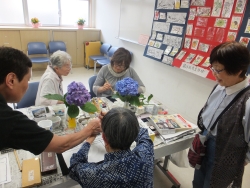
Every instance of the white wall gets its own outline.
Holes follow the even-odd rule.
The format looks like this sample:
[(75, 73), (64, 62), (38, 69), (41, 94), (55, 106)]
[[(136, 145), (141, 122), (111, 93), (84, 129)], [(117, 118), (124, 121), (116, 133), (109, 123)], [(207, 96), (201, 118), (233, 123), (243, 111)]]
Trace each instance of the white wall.
[[(150, 59), (143, 56), (144, 47), (139, 45), (117, 39), (119, 28), (120, 4), (121, 0), (93, 0), (94, 2), (95, 22), (96, 28), (101, 29), (101, 40), (115, 46), (124, 47), (133, 52), (133, 61), (131, 65), (136, 71), (145, 85), (146, 87), (147, 93), (152, 93), (155, 99), (161, 102), (169, 109), (171, 113), (179, 113), (192, 122), (196, 123), (198, 113), (205, 103), (208, 96), (216, 82), (200, 77), (177, 68), (168, 66), (159, 62)], [(141, 15), (133, 15), (136, 17)]]

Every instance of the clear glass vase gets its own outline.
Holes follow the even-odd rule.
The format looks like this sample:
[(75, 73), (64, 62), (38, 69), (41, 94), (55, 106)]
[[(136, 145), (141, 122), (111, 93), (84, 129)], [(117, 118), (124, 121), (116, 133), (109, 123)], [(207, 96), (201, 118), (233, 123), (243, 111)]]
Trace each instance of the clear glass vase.
[(125, 101), (123, 107), (123, 108), (130, 109), (130, 107), (129, 102)]

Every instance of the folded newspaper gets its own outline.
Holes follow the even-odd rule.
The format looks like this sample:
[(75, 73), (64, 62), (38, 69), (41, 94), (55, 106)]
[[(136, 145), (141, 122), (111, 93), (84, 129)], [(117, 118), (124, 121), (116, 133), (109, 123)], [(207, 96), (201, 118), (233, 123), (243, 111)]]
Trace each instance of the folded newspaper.
[(157, 131), (165, 141), (171, 141), (182, 138), (184, 136), (189, 135), (194, 133), (197, 127), (197, 126), (186, 120), (179, 114), (173, 114), (169, 115), (153, 115), (148, 118), (149, 123), (154, 126)]

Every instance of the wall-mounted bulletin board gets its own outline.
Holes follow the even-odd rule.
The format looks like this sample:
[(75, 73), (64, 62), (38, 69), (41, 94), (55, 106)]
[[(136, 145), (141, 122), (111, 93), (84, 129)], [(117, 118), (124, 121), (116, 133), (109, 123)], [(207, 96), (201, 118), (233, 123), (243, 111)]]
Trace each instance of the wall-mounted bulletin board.
[(185, 34), (189, 9), (189, 0), (156, 0), (155, 5), (154, 18), (152, 26), (152, 32), (149, 40), (144, 52), (144, 56), (159, 61), (168, 65), (172, 65), (173, 59), (176, 54), (181, 50), (182, 45)]
[(209, 67), (209, 56), (212, 49), (219, 44), (223, 42), (228, 41), (235, 40), (238, 33), (240, 29), (241, 23), (243, 18), (247, 0), (216, 0), (212, 1), (208, 0), (191, 0), (190, 11), (187, 26), (186, 35), (185, 37), (182, 51), (178, 54), (173, 63), (173, 66), (178, 67), (189, 72), (214, 80), (215, 79)]
[[(184, 70), (202, 77), (214, 80), (215, 79), (209, 67), (209, 59), (210, 53), (214, 47), (226, 41), (231, 41), (235, 40), (240, 42), (250, 48), (250, 1), (248, 0), (176, 0), (156, 0), (155, 7), (155, 12), (151, 36), (144, 52), (144, 56)], [(161, 19), (161, 13), (166, 15), (166, 19)], [(186, 20), (184, 24), (184, 13), (187, 13)], [(183, 22), (176, 23), (176, 19), (180, 21), (182, 18)]]
[(247, 46), (250, 51), (250, 43), (249, 45), (250, 37), (250, 1), (247, 2), (246, 10), (244, 14), (243, 20), (237, 36), (236, 39), (236, 41), (238, 41)]

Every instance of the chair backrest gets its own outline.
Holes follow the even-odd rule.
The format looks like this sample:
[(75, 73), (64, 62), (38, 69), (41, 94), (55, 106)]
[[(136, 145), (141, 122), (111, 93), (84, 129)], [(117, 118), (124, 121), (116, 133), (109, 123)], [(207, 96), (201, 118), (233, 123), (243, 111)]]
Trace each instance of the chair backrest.
[(29, 43), (28, 44), (28, 55), (43, 54), (48, 54), (47, 48), (45, 44), (46, 43), (40, 42), (31, 42)]
[(88, 81), (89, 85), (90, 92), (89, 92), (91, 96), (91, 98), (96, 97), (95, 93), (93, 91), (93, 86), (97, 76), (95, 75), (91, 77), (90, 77)]
[(107, 43), (103, 43), (101, 46), (100, 51), (102, 54), (108, 55), (108, 51), (110, 50), (111, 46), (111, 45)]
[(115, 52), (119, 47), (112, 46), (108, 52), (108, 57), (111, 58)]
[(67, 52), (66, 51), (66, 46), (64, 42), (62, 41), (50, 41), (49, 44), (49, 53), (51, 54), (59, 50)]
[(26, 92), (20, 102), (19, 101), (16, 106), (17, 110), (19, 108), (23, 108), (33, 106), (35, 105), (35, 102), (38, 89), (39, 83), (40, 82), (31, 82), (33, 83), (29, 83), (29, 86)]

